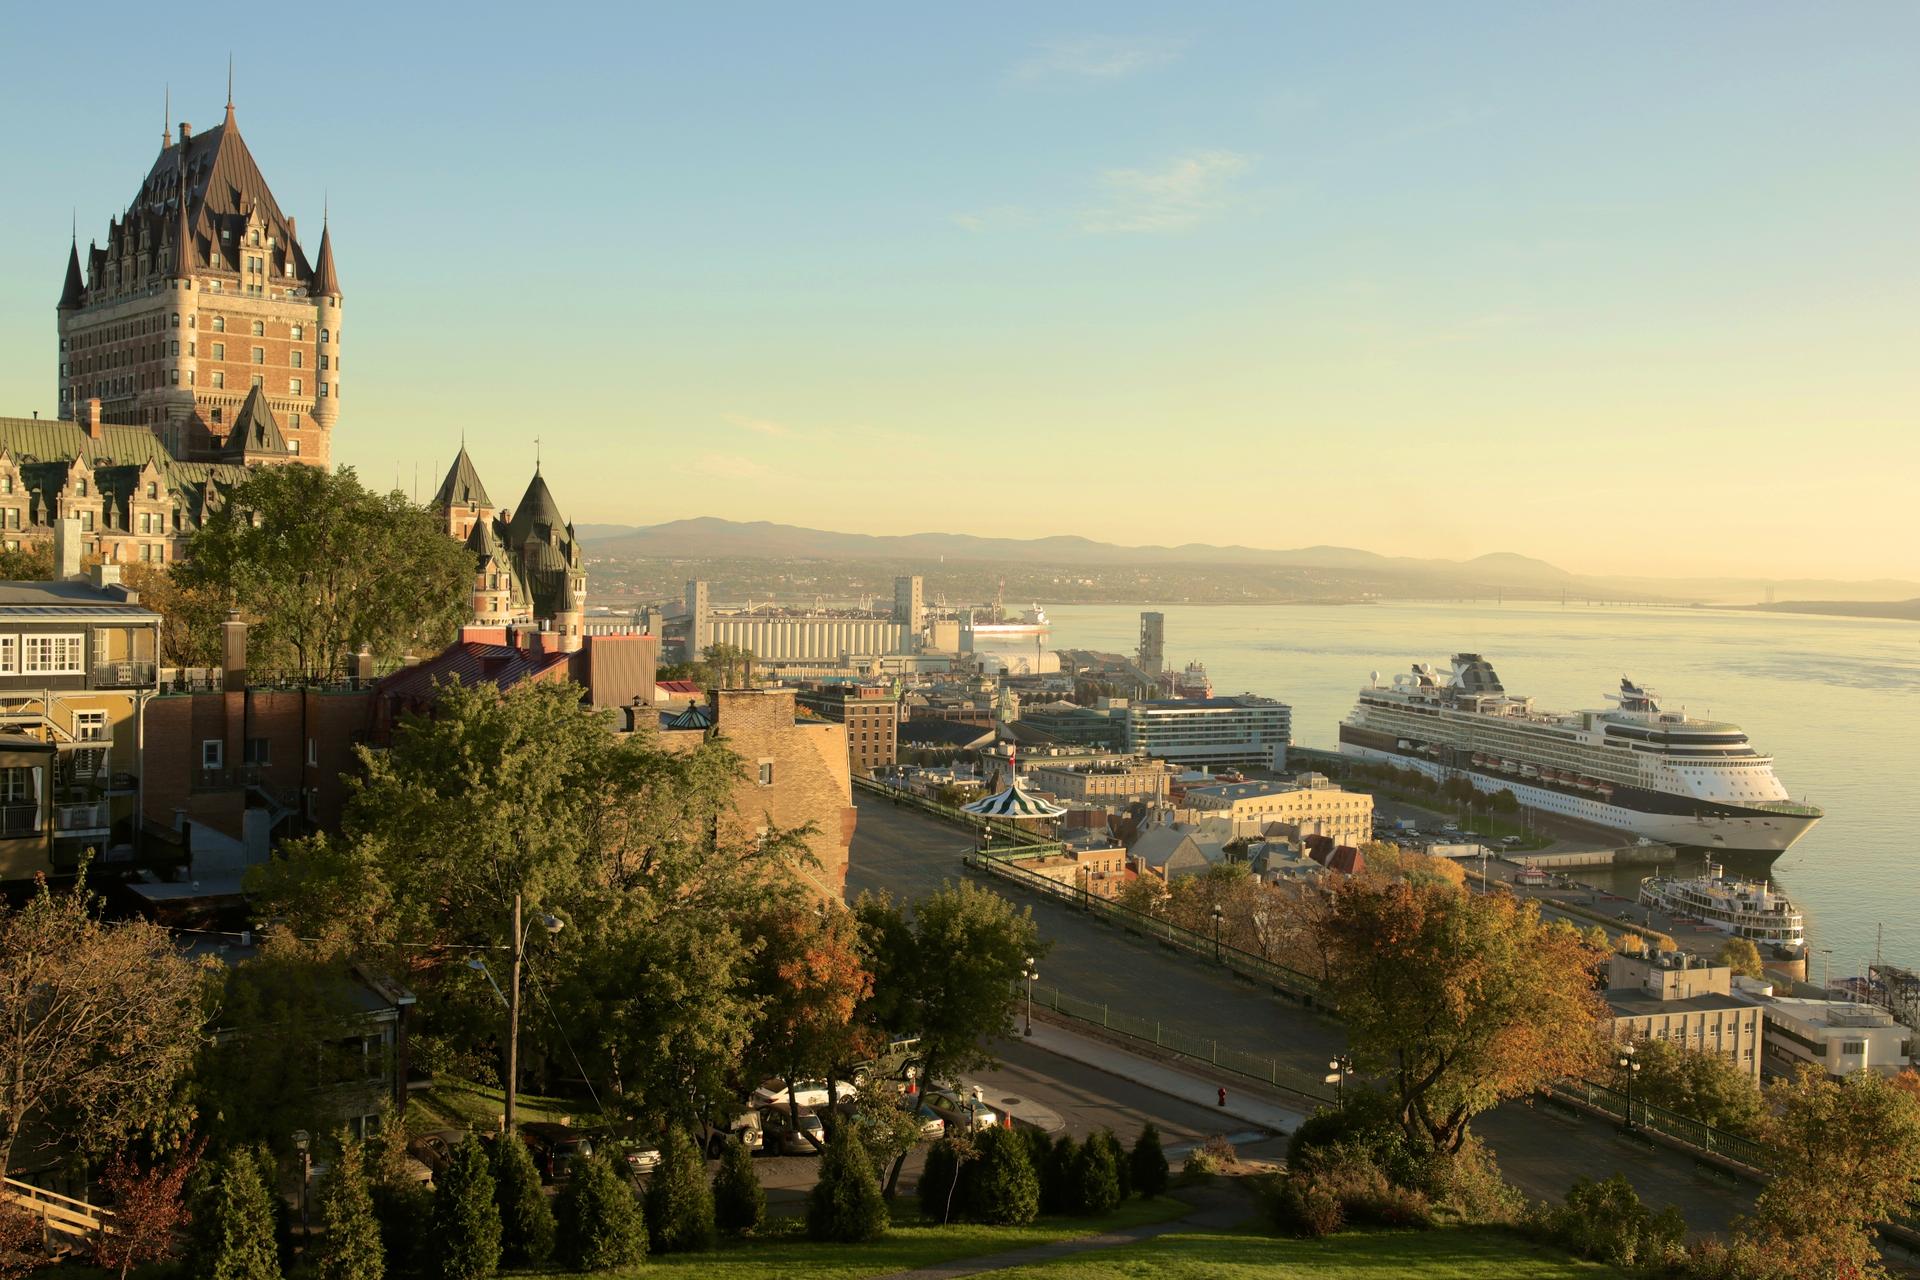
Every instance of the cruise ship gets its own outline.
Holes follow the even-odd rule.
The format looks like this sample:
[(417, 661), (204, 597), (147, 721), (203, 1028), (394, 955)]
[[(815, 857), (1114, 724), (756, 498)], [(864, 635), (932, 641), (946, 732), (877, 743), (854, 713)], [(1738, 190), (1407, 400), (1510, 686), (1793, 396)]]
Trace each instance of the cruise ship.
[(1411, 767), (1438, 779), (1461, 775), (1486, 792), (1510, 791), (1529, 808), (1562, 814), (1678, 846), (1775, 854), (1790, 847), (1823, 816), (1820, 809), (1793, 801), (1774, 773), (1772, 759), (1757, 752), (1737, 725), (1705, 721), (1661, 709), (1655, 693), (1623, 677), (1614, 708), (1563, 713), (1538, 710), (1530, 698), (1507, 694), (1491, 664), (1478, 653), (1456, 654), (1447, 673), (1421, 662), (1383, 686), (1377, 671), (1339, 730), (1341, 753)]

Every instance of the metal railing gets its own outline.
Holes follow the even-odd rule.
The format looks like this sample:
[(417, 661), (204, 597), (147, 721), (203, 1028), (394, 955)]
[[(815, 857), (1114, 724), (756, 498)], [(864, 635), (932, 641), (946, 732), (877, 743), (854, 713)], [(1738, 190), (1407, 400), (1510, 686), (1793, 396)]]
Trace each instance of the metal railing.
[(55, 804), (55, 833), (72, 833), (105, 831), (111, 828), (110, 804), (104, 800), (86, 803), (70, 804)]
[(1639, 1097), (1631, 1098), (1631, 1116), (1626, 1095), (1608, 1086), (1589, 1081), (1563, 1081), (1553, 1086), (1551, 1092), (1554, 1096), (1573, 1100), (1621, 1118), (1630, 1128), (1637, 1127), (1659, 1133), (1703, 1152), (1720, 1156), (1763, 1171), (1772, 1171), (1776, 1164), (1774, 1154), (1762, 1144), (1668, 1110)]
[(1300, 1095), (1315, 1104), (1334, 1102), (1335, 1097), (1319, 1078), (1268, 1057), (1224, 1045), (1218, 1041), (1179, 1030), (1164, 1023), (1114, 1010), (1111, 1006), (1070, 996), (1055, 988), (1036, 986), (1033, 993), (1035, 1008), (1046, 1008), (1059, 1014), (1247, 1078)]
[(38, 830), (40, 807), (36, 804), (0, 804), (0, 836), (15, 837), (32, 834)]
[(158, 670), (156, 664), (150, 661), (121, 660), (95, 663), (91, 671), (90, 684), (94, 688), (151, 687), (156, 685)]
[(894, 787), (870, 778), (856, 775), (852, 779), (855, 789), (881, 796), (899, 805), (915, 809), (960, 827), (1006, 841), (1011, 845), (1026, 850), (1058, 851), (1058, 842), (1036, 838), (1036, 833), (1010, 821), (973, 814), (901, 788)]

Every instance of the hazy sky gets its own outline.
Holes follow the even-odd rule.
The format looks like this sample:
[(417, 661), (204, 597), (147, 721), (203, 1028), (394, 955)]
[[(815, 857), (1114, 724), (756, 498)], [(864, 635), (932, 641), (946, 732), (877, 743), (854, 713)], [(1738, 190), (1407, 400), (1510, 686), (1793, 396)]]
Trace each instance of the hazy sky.
[(575, 521), (646, 523), (703, 514), (869, 532), (1077, 533), (1125, 542), (1340, 543), (1421, 556), (1519, 550), (1583, 571), (1920, 576), (1920, 152), (1920, 5), (1577, 4), (517, 5), (486, 18), (477, 7), (323, 4), (210, 22), (141, 5), (9, 6), (1, 92), (7, 196), (0, 203), (0, 415), (53, 406), (54, 317), (72, 209), (85, 245), (131, 197), (157, 149), (168, 82), (177, 119), (218, 124), (232, 41), (239, 124), (281, 202), (314, 242), (328, 195), (346, 304), (344, 400), (334, 453), (372, 480), (431, 490), (463, 431), (496, 499), (517, 499), (540, 436), (551, 486)]

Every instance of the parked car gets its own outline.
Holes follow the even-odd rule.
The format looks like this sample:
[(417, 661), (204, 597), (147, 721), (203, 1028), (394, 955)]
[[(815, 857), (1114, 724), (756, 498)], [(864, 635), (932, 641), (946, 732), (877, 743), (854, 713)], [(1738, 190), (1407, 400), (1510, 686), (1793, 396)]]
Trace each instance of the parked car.
[[(749, 1099), (749, 1105), (753, 1108), (785, 1107), (788, 1102), (788, 1088), (783, 1080), (769, 1079), (756, 1088)], [(803, 1107), (820, 1107), (828, 1104), (827, 1083), (819, 1080), (802, 1080), (796, 1082), (795, 1091), (799, 1105)], [(853, 1097), (858, 1091), (855, 1082), (837, 1079), (834, 1083), (834, 1100), (839, 1101)]]
[(923, 1103), (948, 1125), (965, 1129), (980, 1130), (997, 1127), (1002, 1123), (999, 1114), (991, 1107), (974, 1101), (969, 1094), (964, 1097), (943, 1090), (928, 1092)]
[(631, 1173), (637, 1176), (650, 1173), (659, 1167), (662, 1162), (661, 1152), (655, 1148), (636, 1148), (626, 1151), (625, 1159)]
[(544, 1182), (561, 1182), (569, 1176), (571, 1163), (576, 1159), (591, 1157), (594, 1151), (593, 1139), (588, 1133), (570, 1126), (551, 1122), (533, 1122), (520, 1125), (520, 1131), (534, 1158), (534, 1162)]
[(817, 1155), (825, 1141), (825, 1129), (821, 1118), (812, 1108), (802, 1107), (799, 1113), (799, 1127), (794, 1129), (794, 1118), (785, 1106), (764, 1110), (761, 1119), (764, 1142), (763, 1150), (773, 1154), (794, 1155)]
[(764, 1142), (761, 1112), (749, 1109), (734, 1117), (726, 1126), (716, 1126), (707, 1143), (708, 1154), (716, 1159), (724, 1153), (727, 1140), (736, 1136), (750, 1153), (761, 1150)]
[(923, 1139), (937, 1141), (945, 1136), (946, 1122), (942, 1115), (923, 1102), (915, 1112), (915, 1116), (921, 1123), (921, 1135)]

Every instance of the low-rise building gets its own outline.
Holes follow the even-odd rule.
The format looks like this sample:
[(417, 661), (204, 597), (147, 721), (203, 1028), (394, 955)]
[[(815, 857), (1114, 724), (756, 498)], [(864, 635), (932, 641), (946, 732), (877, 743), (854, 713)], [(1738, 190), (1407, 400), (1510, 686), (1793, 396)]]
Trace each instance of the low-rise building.
[(1017, 865), (1022, 869), (1058, 882), (1095, 897), (1110, 899), (1117, 897), (1125, 885), (1128, 851), (1116, 845), (1094, 848), (1069, 848), (1061, 853), (1019, 861)]
[(1182, 824), (1154, 825), (1141, 832), (1128, 851), (1129, 861), (1137, 874), (1153, 876), (1167, 883), (1181, 876), (1204, 872), (1212, 864), (1193, 829)]
[(1775, 995), (1773, 985), (1762, 980), (1735, 978), (1733, 994), (1758, 1006), (1765, 1015), (1763, 1067), (1771, 1074), (1788, 1075), (1809, 1063), (1836, 1080), (1863, 1070), (1891, 1075), (1909, 1066), (1914, 1049), (1913, 1030), (1899, 1022), (1891, 1012), (1877, 1005), (1850, 1001)]
[(889, 685), (836, 683), (804, 686), (797, 693), (798, 705), (845, 726), (850, 766), (856, 775), (867, 777), (898, 762), (900, 710), (899, 696)]
[(1256, 781), (1188, 787), (1185, 802), (1191, 808), (1225, 813), (1232, 821), (1235, 834), (1276, 836), (1297, 844), (1309, 835), (1325, 835), (1337, 843), (1357, 846), (1369, 841), (1372, 827), (1373, 799), (1369, 794), (1348, 791), (1317, 773), (1300, 773), (1290, 781)]
[(1641, 955), (1616, 954), (1610, 958), (1606, 1000), (1611, 1009), (1611, 1038), (1624, 1043), (1663, 1039), (1689, 1050), (1722, 1054), (1757, 1082), (1760, 1074), (1763, 1017), (1759, 1006), (1731, 995), (1731, 968), (1705, 962), (1684, 952), (1659, 951)]
[(1164, 762), (1141, 757), (1104, 755), (1097, 758), (1058, 762), (1043, 758), (1037, 762), (1029, 755), (1026, 773), (1031, 786), (1066, 802), (1122, 806), (1138, 801), (1156, 805), (1163, 803), (1169, 795), (1170, 772)]
[(1124, 749), (1186, 767), (1237, 766), (1284, 771), (1290, 739), (1291, 710), (1286, 704), (1250, 693), (1226, 697), (1131, 702), (1124, 709)]

